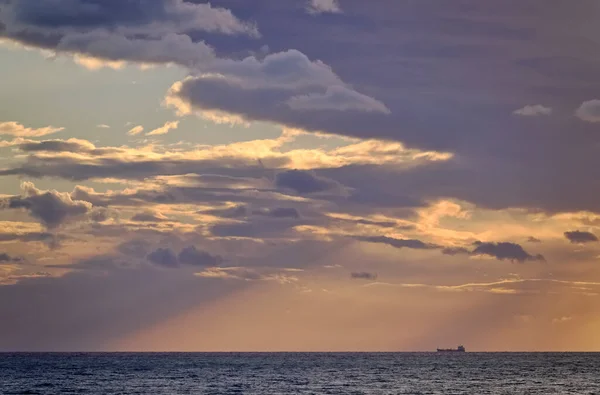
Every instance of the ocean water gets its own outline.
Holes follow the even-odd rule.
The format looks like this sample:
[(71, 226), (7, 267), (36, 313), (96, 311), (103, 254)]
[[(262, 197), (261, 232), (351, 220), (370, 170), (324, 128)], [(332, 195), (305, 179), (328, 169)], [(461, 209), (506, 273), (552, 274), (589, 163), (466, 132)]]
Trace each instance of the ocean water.
[(0, 354), (0, 393), (5, 394), (478, 394), (600, 394), (600, 354), (556, 353), (475, 353), (441, 355), (430, 353), (267, 353), (260, 354), (216, 353), (102, 354)]

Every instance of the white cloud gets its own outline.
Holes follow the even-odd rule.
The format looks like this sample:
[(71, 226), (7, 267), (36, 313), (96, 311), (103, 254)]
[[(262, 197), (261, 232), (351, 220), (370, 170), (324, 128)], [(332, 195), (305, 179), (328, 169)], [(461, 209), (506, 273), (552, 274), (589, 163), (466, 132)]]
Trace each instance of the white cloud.
[(127, 132), (128, 135), (133, 136), (141, 134), (144, 130), (144, 127), (140, 125), (134, 127)]
[(104, 129), (108, 129), (111, 127), (108, 125), (104, 124), (100, 124), (96, 126), (99, 128)]
[(523, 116), (543, 116), (541, 115), (547, 116), (552, 114), (552, 108), (544, 106), (540, 104), (534, 105), (527, 105), (521, 108), (514, 111), (513, 114)]
[(559, 324), (568, 322), (572, 320), (572, 317), (568, 316), (561, 316), (563, 317), (555, 318), (551, 321), (555, 324)]
[(581, 105), (576, 111), (575, 115), (580, 119), (587, 122), (600, 122), (600, 100), (596, 99), (583, 102)]
[(177, 129), (179, 125), (179, 121), (170, 121), (165, 123), (162, 127), (155, 129), (152, 131), (146, 134), (146, 136), (151, 136), (162, 135), (166, 134), (170, 132), (170, 130)]
[(19, 137), (39, 137), (44, 136), (58, 132), (64, 130), (64, 128), (58, 128), (51, 126), (36, 129), (28, 128), (16, 122), (5, 122), (0, 124), (0, 135), (7, 135)]
[(337, 0), (310, 0), (307, 7), (307, 11), (312, 14), (333, 13), (341, 13), (342, 11)]

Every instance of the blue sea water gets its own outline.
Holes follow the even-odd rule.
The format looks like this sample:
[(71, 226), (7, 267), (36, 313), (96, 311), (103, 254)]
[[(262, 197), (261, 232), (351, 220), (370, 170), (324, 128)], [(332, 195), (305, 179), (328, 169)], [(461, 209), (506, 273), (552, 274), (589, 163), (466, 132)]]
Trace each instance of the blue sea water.
[(600, 354), (586, 353), (476, 353), (441, 355), (433, 353), (173, 353), (76, 354), (0, 354), (0, 393), (5, 394), (479, 394), (600, 394)]

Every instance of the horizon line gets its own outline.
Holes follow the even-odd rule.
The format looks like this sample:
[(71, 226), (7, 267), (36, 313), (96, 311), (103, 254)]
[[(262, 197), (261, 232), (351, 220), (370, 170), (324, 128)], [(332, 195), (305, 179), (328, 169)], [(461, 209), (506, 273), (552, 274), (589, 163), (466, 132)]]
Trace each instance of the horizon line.
[(417, 351), (354, 351), (350, 350), (344, 351), (237, 351), (233, 350), (229, 351), (121, 351), (59, 351), (55, 350), (43, 351), (6, 351), (0, 350), (0, 354), (430, 354), (457, 355), (470, 354), (503, 354), (510, 353), (514, 354), (521, 353), (570, 353), (574, 354), (589, 353), (600, 353), (600, 350), (583, 351), (567, 350), (563, 351), (549, 350), (542, 350), (526, 351), (528, 350), (510, 351), (493, 350), (489, 351), (469, 351), (458, 353), (439, 353), (435, 350)]

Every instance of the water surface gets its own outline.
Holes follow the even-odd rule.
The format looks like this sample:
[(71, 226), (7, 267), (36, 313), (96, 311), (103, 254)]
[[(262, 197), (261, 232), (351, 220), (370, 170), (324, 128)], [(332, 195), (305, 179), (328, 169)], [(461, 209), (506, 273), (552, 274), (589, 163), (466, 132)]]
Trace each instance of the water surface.
[(474, 353), (441, 355), (433, 353), (177, 353), (137, 353), (117, 354), (109, 353), (83, 354), (0, 354), (0, 393), (5, 394), (545, 394), (600, 394), (600, 353)]

